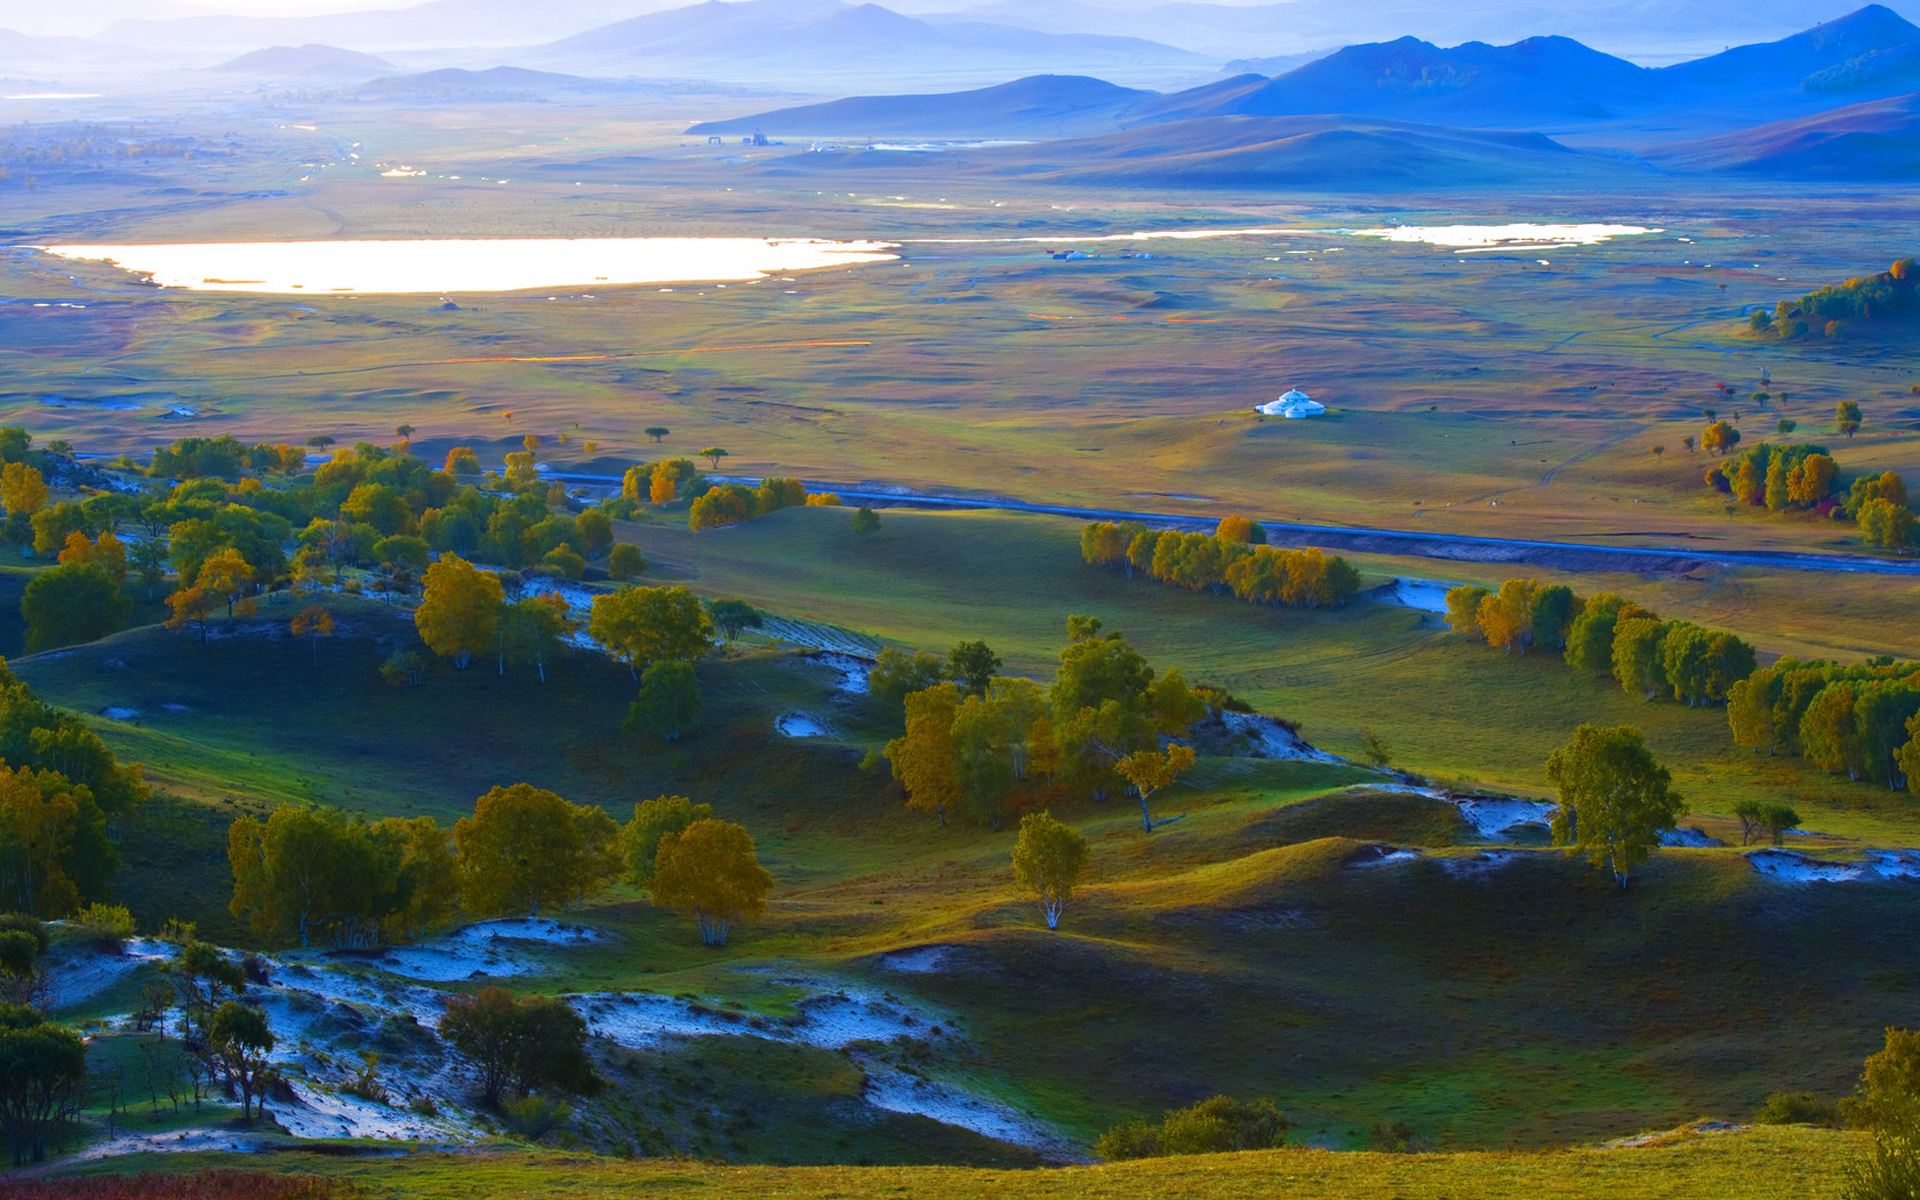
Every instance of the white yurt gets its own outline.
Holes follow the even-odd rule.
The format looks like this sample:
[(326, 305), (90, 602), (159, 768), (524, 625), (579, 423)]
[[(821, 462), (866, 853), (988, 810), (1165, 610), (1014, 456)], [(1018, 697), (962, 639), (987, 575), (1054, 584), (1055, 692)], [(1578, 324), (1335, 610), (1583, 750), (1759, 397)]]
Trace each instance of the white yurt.
[(1290, 419), (1303, 419), (1324, 414), (1326, 407), (1298, 389), (1293, 389), (1270, 402), (1256, 407), (1256, 413), (1267, 416), (1278, 416)]

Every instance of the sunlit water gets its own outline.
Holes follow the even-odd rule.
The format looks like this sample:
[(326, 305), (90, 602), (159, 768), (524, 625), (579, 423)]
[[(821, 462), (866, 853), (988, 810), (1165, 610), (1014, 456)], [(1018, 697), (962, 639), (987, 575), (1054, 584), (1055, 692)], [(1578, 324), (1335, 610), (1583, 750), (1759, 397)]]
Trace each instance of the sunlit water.
[(163, 287), (202, 291), (284, 294), (444, 294), (671, 283), (746, 282), (788, 272), (869, 264), (896, 259), (892, 245), (878, 241), (714, 238), (356, 240), (142, 245), (51, 245), (38, 248), (64, 259), (108, 262)]
[(1462, 253), (1508, 250), (1556, 249), (1599, 244), (1617, 238), (1661, 233), (1661, 229), (1630, 225), (1593, 223), (1581, 224), (1545, 224), (1517, 223), (1504, 225), (1393, 226), (1345, 231), (1353, 236), (1382, 239), (1399, 243), (1418, 243), (1454, 249)]

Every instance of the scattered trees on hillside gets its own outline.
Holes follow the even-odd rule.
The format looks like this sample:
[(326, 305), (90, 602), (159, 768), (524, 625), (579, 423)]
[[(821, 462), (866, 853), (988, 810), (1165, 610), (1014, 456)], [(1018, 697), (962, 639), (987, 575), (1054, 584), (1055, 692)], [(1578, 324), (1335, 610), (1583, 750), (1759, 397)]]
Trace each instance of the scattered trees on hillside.
[(838, 506), (838, 497), (828, 493), (808, 493), (799, 481), (791, 478), (768, 478), (755, 488), (729, 483), (713, 488), (694, 500), (689, 508), (689, 527), (696, 531), (733, 525), (791, 507), (808, 506)]
[(1265, 545), (1261, 527), (1245, 518), (1227, 517), (1214, 535), (1153, 530), (1134, 523), (1095, 522), (1082, 529), (1081, 546), (1082, 559), (1091, 565), (1117, 567), (1131, 577), (1136, 569), (1162, 582), (1192, 590), (1228, 591), (1248, 603), (1307, 608), (1340, 606), (1359, 588), (1359, 575), (1344, 559), (1327, 555), (1319, 549), (1282, 550)]
[(772, 877), (759, 863), (751, 836), (743, 826), (706, 817), (692, 822), (682, 829), (666, 831), (659, 837), (649, 891), (654, 905), (695, 916), (703, 943), (712, 948), (726, 945), (733, 923), (761, 915), (774, 885)]
[(1786, 833), (1801, 826), (1801, 817), (1789, 806), (1753, 800), (1742, 800), (1735, 805), (1734, 814), (1742, 825), (1742, 846), (1750, 844), (1755, 836), (1764, 832), (1776, 848), (1782, 844)]
[(1603, 727), (1583, 723), (1567, 743), (1552, 753), (1547, 762), (1547, 777), (1559, 793), (1560, 804), (1550, 824), (1554, 845), (1578, 848), (1592, 866), (1608, 870), (1619, 888), (1626, 889), (1631, 872), (1646, 860), (1662, 832), (1673, 828), (1684, 809), (1680, 796), (1671, 789), (1671, 774), (1652, 757), (1638, 730), (1630, 726)]
[(1074, 828), (1053, 818), (1048, 811), (1031, 812), (1022, 818), (1012, 856), (1012, 863), (1016, 881), (1039, 897), (1047, 929), (1057, 930), (1072, 893), (1085, 871), (1088, 855), (1086, 839)]
[(693, 802), (685, 796), (663, 795), (635, 805), (631, 819), (621, 830), (619, 844), (627, 881), (639, 887), (649, 887), (655, 869), (659, 842), (667, 833), (677, 833), (698, 821), (713, 818), (711, 805)]
[(215, 1009), (205, 1031), (207, 1046), (224, 1069), (226, 1075), (239, 1090), (243, 1103), (243, 1120), (251, 1120), (254, 1114), (254, 1101), (259, 1095), (264, 1109), (263, 1085), (268, 1071), (268, 1059), (276, 1040), (261, 1009), (228, 999)]

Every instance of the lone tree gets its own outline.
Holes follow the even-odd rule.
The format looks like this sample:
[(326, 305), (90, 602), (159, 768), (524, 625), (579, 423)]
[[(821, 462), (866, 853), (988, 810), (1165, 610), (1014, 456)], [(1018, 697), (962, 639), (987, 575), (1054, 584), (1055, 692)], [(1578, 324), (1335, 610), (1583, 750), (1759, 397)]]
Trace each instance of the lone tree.
[(860, 506), (854, 513), (851, 524), (853, 533), (860, 537), (868, 537), (878, 532), (881, 524), (880, 517), (870, 506)]
[(1850, 439), (1857, 433), (1862, 423), (1862, 413), (1857, 401), (1843, 400), (1836, 403), (1835, 420), (1836, 431)]
[(1662, 832), (1673, 828), (1685, 805), (1672, 789), (1670, 771), (1659, 765), (1645, 746), (1640, 730), (1626, 725), (1607, 727), (1582, 724), (1567, 743), (1552, 753), (1547, 762), (1547, 776), (1558, 790), (1561, 802), (1551, 826), (1554, 845), (1579, 848), (1593, 867), (1608, 869), (1619, 888), (1626, 889), (1631, 871), (1646, 860)]
[(1134, 788), (1139, 798), (1144, 832), (1150, 832), (1154, 829), (1183, 819), (1179, 816), (1157, 820), (1151, 816), (1150, 799), (1154, 793), (1174, 784), (1195, 764), (1195, 752), (1190, 746), (1171, 745), (1162, 750), (1141, 750), (1122, 758), (1115, 766), (1116, 771)]
[(711, 805), (694, 802), (685, 796), (663, 795), (634, 805), (633, 816), (620, 832), (620, 850), (625, 864), (627, 881), (639, 887), (648, 887), (653, 877), (659, 843), (668, 833), (678, 833), (697, 821), (713, 818)]
[(665, 833), (659, 840), (650, 892), (655, 906), (695, 915), (704, 945), (712, 947), (725, 946), (734, 921), (760, 916), (773, 887), (773, 878), (759, 863), (750, 834), (740, 825), (709, 818), (693, 822), (682, 831)]
[(275, 1044), (265, 1014), (258, 1008), (230, 1000), (222, 1003), (214, 1012), (207, 1029), (207, 1044), (225, 1070), (227, 1075), (240, 1089), (243, 1102), (243, 1119), (251, 1120), (255, 1111), (255, 1098), (259, 1096), (264, 1113), (264, 1087), (269, 1069), (267, 1059)]
[(1042, 811), (1028, 814), (1022, 819), (1012, 857), (1015, 878), (1023, 886), (1039, 895), (1048, 930), (1057, 930), (1073, 890), (1085, 871), (1088, 855), (1087, 841), (1078, 831)]
[(662, 426), (650, 426), (645, 428), (644, 433), (651, 438), (656, 445), (671, 434), (670, 428)]
[(713, 627), (719, 631), (729, 646), (745, 631), (761, 628), (764, 623), (764, 615), (750, 604), (739, 599), (716, 599), (708, 603), (708, 612)]
[(717, 471), (720, 459), (730, 456), (729, 451), (722, 447), (714, 446), (705, 448), (698, 452), (699, 457), (705, 458), (709, 461), (710, 469)]

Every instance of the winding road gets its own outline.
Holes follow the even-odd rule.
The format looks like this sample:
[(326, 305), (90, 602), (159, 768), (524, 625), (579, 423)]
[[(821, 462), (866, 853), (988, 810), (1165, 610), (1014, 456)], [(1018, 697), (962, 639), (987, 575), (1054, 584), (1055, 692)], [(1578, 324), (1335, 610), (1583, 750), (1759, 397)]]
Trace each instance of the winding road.
[[(1687, 573), (1707, 567), (1754, 567), (1816, 573), (1920, 577), (1920, 559), (1904, 560), (1814, 552), (1710, 550), (1674, 547), (1620, 546), (1262, 520), (1270, 544), (1386, 555), (1416, 556), (1456, 561), (1534, 565), (1581, 573)], [(803, 481), (809, 490), (834, 492), (844, 500), (880, 507), (984, 510), (1061, 516), (1086, 521), (1131, 521), (1180, 530), (1210, 530), (1218, 518), (1130, 510), (1030, 503), (1008, 498), (963, 496), (923, 492), (875, 483), (845, 484), (826, 481)], [(616, 476), (555, 472), (548, 476), (565, 482), (619, 485)], [(719, 481), (758, 485), (754, 477), (711, 476)]]

